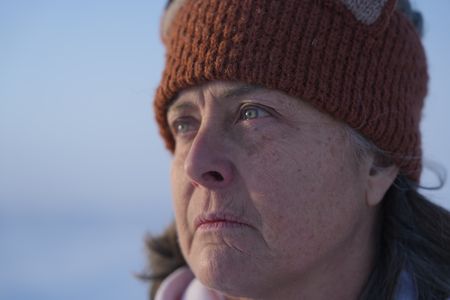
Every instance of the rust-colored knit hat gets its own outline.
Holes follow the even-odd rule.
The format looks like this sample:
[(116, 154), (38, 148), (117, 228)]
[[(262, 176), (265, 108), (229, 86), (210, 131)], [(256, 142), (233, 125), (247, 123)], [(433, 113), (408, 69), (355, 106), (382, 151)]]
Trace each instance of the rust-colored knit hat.
[(167, 49), (166, 65), (161, 83), (157, 91), (154, 106), (160, 130), (168, 148), (173, 151), (175, 145), (166, 120), (167, 107), (180, 90), (209, 81), (218, 80), (237, 81), (283, 91), (289, 95), (308, 102), (318, 109), (349, 125), (390, 155), (403, 173), (415, 182), (419, 180), (421, 169), (421, 147), (419, 125), (428, 79), (425, 54), (418, 33), (407, 17), (395, 9), (396, 0), (177, 0), (173, 5), (179, 5), (163, 33), (163, 40)]

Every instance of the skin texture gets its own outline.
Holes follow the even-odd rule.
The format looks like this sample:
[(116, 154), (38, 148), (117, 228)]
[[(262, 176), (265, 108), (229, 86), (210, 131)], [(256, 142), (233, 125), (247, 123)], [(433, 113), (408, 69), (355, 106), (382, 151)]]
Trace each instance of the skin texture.
[(182, 252), (195, 276), (207, 286), (223, 293), (230, 299), (357, 299), (371, 270), (376, 238), (378, 205), (397, 173), (395, 166), (374, 172), (372, 155), (366, 155), (359, 161), (355, 159), (355, 150), (345, 134), (344, 125), (297, 99), (276, 91), (227, 82), (214, 82), (182, 91), (169, 109), (167, 117), (176, 141), (171, 177), (176, 223)]

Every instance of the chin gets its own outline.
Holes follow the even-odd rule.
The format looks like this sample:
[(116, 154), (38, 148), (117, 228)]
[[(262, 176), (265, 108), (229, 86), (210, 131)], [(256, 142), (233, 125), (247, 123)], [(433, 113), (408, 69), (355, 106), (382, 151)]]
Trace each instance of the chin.
[(261, 274), (261, 270), (255, 267), (255, 262), (252, 263), (252, 258), (245, 254), (235, 249), (205, 249), (202, 254), (191, 266), (191, 268), (197, 278), (206, 286), (229, 296), (240, 297), (259, 297), (251, 292), (260, 291), (264, 283), (258, 282), (262, 277), (254, 275)]

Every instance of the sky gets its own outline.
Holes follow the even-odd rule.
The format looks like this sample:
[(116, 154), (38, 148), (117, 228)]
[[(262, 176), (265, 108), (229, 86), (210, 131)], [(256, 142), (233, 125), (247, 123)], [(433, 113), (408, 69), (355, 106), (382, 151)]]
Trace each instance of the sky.
[[(147, 299), (147, 286), (133, 276), (142, 271), (146, 263), (143, 240), (146, 234), (158, 234), (172, 219), (169, 183), (170, 156), (160, 139), (153, 118), (152, 101), (163, 67), (164, 51), (159, 38), (158, 26), (165, 0), (133, 0), (127, 1), (107, 0), (53, 0), (0, 0), (0, 299), (20, 300), (93, 299)], [(448, 85), (450, 76), (450, 0), (417, 0), (412, 3), (423, 12), (425, 19), (425, 44), (430, 66), (430, 88), (422, 123), (425, 164), (426, 168), (422, 180), (423, 186), (436, 186), (437, 180), (428, 169), (450, 170), (450, 123), (448, 119), (450, 108)], [(422, 191), (440, 205), (450, 208), (450, 183), (439, 191)]]

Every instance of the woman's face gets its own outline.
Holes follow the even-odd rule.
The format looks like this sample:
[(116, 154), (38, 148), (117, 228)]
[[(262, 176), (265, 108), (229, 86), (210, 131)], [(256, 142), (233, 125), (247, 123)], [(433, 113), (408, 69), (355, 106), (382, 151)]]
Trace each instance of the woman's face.
[(303, 102), (277, 91), (257, 88), (236, 83), (214, 82), (181, 92), (169, 109), (167, 117), (176, 142), (171, 175), (176, 223), (182, 252), (196, 277), (208, 286), (228, 294), (259, 298), (268, 296), (276, 289), (279, 291), (291, 284), (298, 286), (317, 277), (323, 278), (357, 262), (367, 260), (372, 244), (375, 210), (368, 204), (370, 161), (356, 162), (354, 151), (341, 124)]

